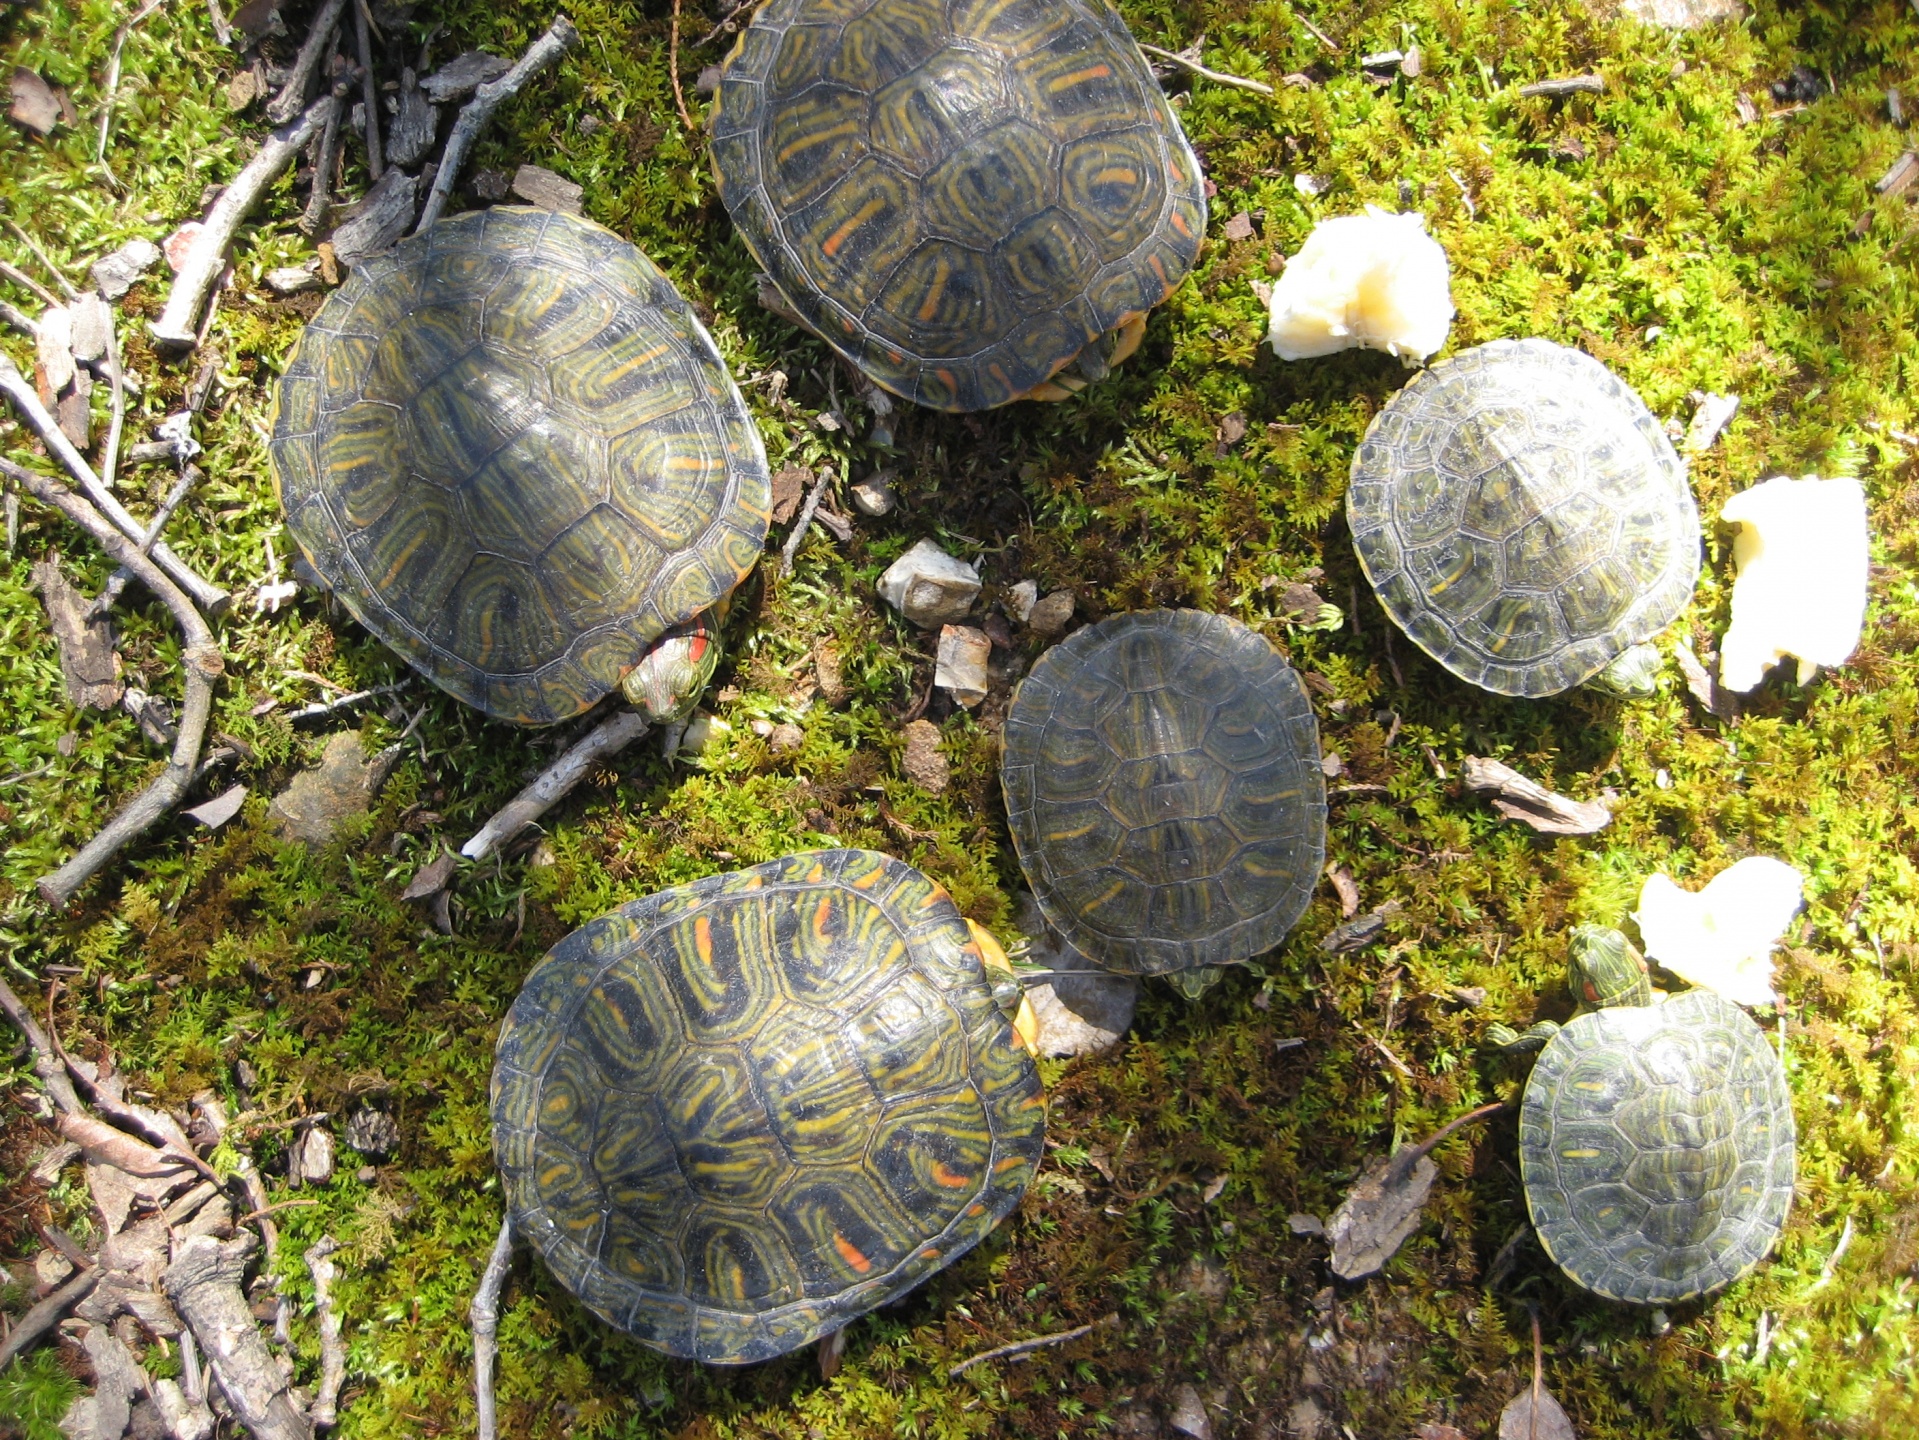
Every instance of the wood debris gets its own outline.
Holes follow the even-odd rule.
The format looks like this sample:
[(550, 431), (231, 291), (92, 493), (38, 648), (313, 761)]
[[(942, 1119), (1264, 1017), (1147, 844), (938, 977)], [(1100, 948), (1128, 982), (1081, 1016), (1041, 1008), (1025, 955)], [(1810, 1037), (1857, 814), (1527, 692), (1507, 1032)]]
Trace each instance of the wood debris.
[(1319, 942), (1322, 953), (1332, 955), (1350, 953), (1364, 948), (1383, 937), (1388, 920), (1401, 909), (1399, 900), (1391, 900), (1367, 913), (1348, 920), (1334, 928)]
[(428, 154), (437, 138), (439, 111), (425, 96), (414, 70), (410, 67), (402, 69), (397, 110), (387, 137), (387, 157), (391, 164), (398, 166), (412, 166)]
[(1579, 94), (1604, 94), (1606, 83), (1604, 77), (1596, 74), (1586, 74), (1578, 76), (1537, 82), (1521, 86), (1516, 93), (1523, 98), (1565, 98)]
[(540, 208), (573, 215), (582, 215), (583, 187), (543, 167), (522, 163), (512, 178), (510, 189), (512, 194)]
[(236, 1417), (257, 1440), (312, 1440), (313, 1424), (293, 1403), (281, 1372), (256, 1325), (242, 1289), (245, 1270), (259, 1242), (249, 1233), (243, 1232), (224, 1244), (210, 1236), (196, 1236), (184, 1242), (162, 1277), (166, 1295), (199, 1342)]
[(1501, 1413), (1497, 1440), (1577, 1440), (1577, 1434), (1563, 1408), (1543, 1383), (1543, 1355), (1539, 1320), (1536, 1311), (1532, 1316), (1533, 1347), (1534, 1351), (1532, 1383), (1509, 1402)]
[(1491, 795), (1494, 808), (1505, 819), (1518, 821), (1543, 834), (1582, 835), (1595, 833), (1611, 823), (1611, 815), (1606, 806), (1596, 801), (1576, 801), (1540, 786), (1501, 762), (1469, 755), (1464, 762), (1464, 781), (1468, 791)]
[(436, 105), (466, 100), (481, 85), (499, 78), (512, 69), (512, 61), (484, 51), (468, 51), (421, 80), (421, 88), (426, 99)]
[(1881, 195), (1896, 196), (1902, 194), (1919, 179), (1919, 151), (1908, 150), (1901, 154), (1875, 184), (1874, 189)]
[(1429, 1158), (1430, 1151), (1462, 1126), (1504, 1108), (1503, 1102), (1494, 1102), (1462, 1115), (1417, 1145), (1402, 1147), (1390, 1157), (1380, 1157), (1369, 1163), (1325, 1228), (1332, 1247), (1331, 1268), (1341, 1279), (1359, 1279), (1381, 1270), (1419, 1223), (1421, 1208), (1437, 1177), (1437, 1168)]
[(121, 665), (110, 618), (92, 614), (89, 605), (64, 577), (56, 554), (30, 566), (30, 583), (41, 595), (50, 629), (56, 641), (67, 698), (74, 706), (109, 711), (119, 706), (125, 691)]
[(392, 247), (411, 228), (418, 206), (420, 178), (397, 168), (389, 168), (362, 199), (345, 212), (348, 217), (334, 230), (331, 240), (339, 264), (351, 269)]

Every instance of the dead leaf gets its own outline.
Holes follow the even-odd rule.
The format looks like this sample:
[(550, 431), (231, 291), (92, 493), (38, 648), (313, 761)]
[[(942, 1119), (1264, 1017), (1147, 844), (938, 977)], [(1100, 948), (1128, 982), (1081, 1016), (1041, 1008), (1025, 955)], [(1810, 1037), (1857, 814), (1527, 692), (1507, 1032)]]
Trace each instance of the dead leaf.
[(233, 75), (226, 86), (226, 100), (230, 110), (237, 113), (244, 110), (263, 93), (265, 87), (260, 75), (254, 69), (244, 69)]
[(1215, 451), (1217, 455), (1223, 456), (1228, 453), (1243, 440), (1247, 432), (1247, 422), (1243, 413), (1236, 411), (1222, 416), (1217, 427)]
[(1342, 918), (1349, 919), (1357, 913), (1360, 897), (1355, 878), (1349, 869), (1342, 864), (1335, 864), (1326, 872), (1340, 900)]
[(245, 784), (235, 784), (223, 793), (197, 806), (185, 809), (182, 813), (210, 829), (218, 829), (237, 815), (247, 797), (248, 789)]
[(1326, 1229), (1332, 1245), (1331, 1265), (1335, 1274), (1350, 1281), (1375, 1273), (1383, 1267), (1419, 1223), (1421, 1208), (1438, 1174), (1437, 1166), (1423, 1154), (1417, 1154), (1410, 1164), (1402, 1163), (1399, 1156), (1378, 1158), (1371, 1162), (1335, 1213)]
[(813, 479), (812, 472), (804, 467), (785, 467), (772, 475), (772, 524), (784, 524), (791, 520), (797, 512), (805, 489)]
[(1533, 1392), (1530, 1387), (1513, 1398), (1502, 1412), (1498, 1440), (1577, 1440), (1577, 1435), (1567, 1415), (1550, 1391), (1540, 1388), (1536, 1410), (1533, 1401)]
[(120, 705), (124, 687), (110, 616), (90, 617), (88, 604), (61, 573), (57, 554), (30, 566), (31, 584), (40, 591), (58, 651), (68, 700), (74, 705), (106, 710)]
[(39, 330), (36, 340), (36, 358), (43, 372), (47, 387), (56, 394), (64, 390), (73, 382), (77, 370), (72, 352), (73, 314), (66, 306), (48, 306), (38, 320)]
[(233, 25), (249, 36), (257, 38), (269, 32), (278, 16), (280, 0), (249, 0), (234, 13), (232, 20)]
[(1499, 761), (1469, 756), (1464, 761), (1464, 781), (1470, 792), (1492, 795), (1494, 808), (1504, 819), (1521, 821), (1539, 833), (1557, 835), (1583, 835), (1595, 833), (1610, 824), (1612, 814), (1598, 801), (1576, 801), (1546, 789)]
[(22, 66), (15, 69), (12, 76), (10, 118), (44, 137), (50, 134), (53, 128), (63, 120), (65, 108), (60, 94), (34, 71)]
[(403, 893), (401, 898), (408, 901), (432, 898), (445, 891), (458, 865), (458, 855), (447, 851), (420, 869)]
[(1254, 234), (1254, 226), (1251, 216), (1244, 210), (1233, 215), (1224, 223), (1222, 233), (1227, 240), (1240, 241), (1251, 239)]

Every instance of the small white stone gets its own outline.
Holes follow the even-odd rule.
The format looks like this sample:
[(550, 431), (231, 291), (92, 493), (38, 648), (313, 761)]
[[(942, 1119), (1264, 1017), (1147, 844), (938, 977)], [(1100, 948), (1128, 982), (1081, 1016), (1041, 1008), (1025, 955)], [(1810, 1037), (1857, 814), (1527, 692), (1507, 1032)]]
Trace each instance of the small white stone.
[(757, 737), (764, 739), (768, 738), (773, 734), (775, 727), (772, 721), (760, 719), (752, 722), (750, 728)]
[(948, 691), (960, 706), (972, 709), (984, 700), (988, 690), (987, 668), (991, 650), (991, 640), (985, 633), (974, 628), (949, 624), (941, 628), (934, 681), (937, 686)]
[(1740, 403), (1738, 398), (1700, 391), (1697, 396), (1697, 405), (1685, 435), (1685, 448), (1688, 453), (1699, 454), (1709, 449), (1737, 413)]
[(1213, 1434), (1211, 1424), (1196, 1388), (1190, 1384), (1183, 1384), (1175, 1391), (1173, 1408), (1167, 1419), (1172, 1429), (1195, 1440), (1212, 1440)]
[(962, 620), (970, 611), (980, 591), (981, 582), (976, 568), (950, 555), (929, 540), (921, 540), (891, 565), (878, 581), (878, 594), (913, 624), (928, 629)]
[(1721, 19), (1739, 20), (1747, 13), (1741, 0), (1622, 0), (1621, 10), (1644, 22), (1670, 29), (1695, 29)]
[(314, 270), (303, 265), (270, 269), (263, 278), (266, 286), (277, 295), (288, 296), (322, 288), (323, 281)]
[(897, 499), (891, 482), (892, 471), (880, 471), (850, 487), (854, 504), (863, 514), (876, 518), (886, 516), (896, 507)]
[(774, 726), (767, 738), (769, 749), (776, 753), (782, 753), (798, 750), (804, 744), (804, 731), (797, 725), (787, 722)]
[(93, 364), (105, 357), (108, 348), (111, 326), (111, 314), (105, 301), (97, 294), (89, 292), (81, 295), (72, 308), (72, 329), (71, 346), (74, 359)]
[(109, 301), (117, 300), (125, 295), (142, 275), (160, 260), (161, 252), (158, 246), (146, 239), (136, 239), (127, 242), (114, 252), (94, 262), (90, 273), (98, 291)]
[(1269, 342), (1281, 359), (1294, 360), (1318, 357), (1352, 348), (1374, 348), (1414, 364), (1444, 346), (1454, 313), (1449, 286), (1449, 267), (1444, 249), (1426, 232), (1424, 218), (1417, 214), (1393, 214), (1370, 205), (1364, 214), (1337, 217), (1319, 223), (1271, 289)]
[(716, 716), (702, 712), (696, 714), (688, 723), (681, 737), (679, 753), (683, 755), (699, 756), (716, 743), (723, 743), (726, 736), (731, 735), (731, 726)]
[(1039, 598), (1039, 588), (1036, 581), (1029, 579), (1019, 582), (1010, 589), (1008, 597), (1013, 619), (1019, 623), (1027, 623)]
[(1728, 689), (1747, 693), (1759, 684), (1766, 669), (1789, 656), (1797, 657), (1799, 683), (1808, 683), (1816, 667), (1842, 665), (1858, 644), (1867, 600), (1868, 536), (1865, 496), (1857, 480), (1773, 477), (1730, 499), (1721, 511), (1721, 521), (1740, 526), (1733, 545), (1737, 575), (1732, 592), (1732, 622), (1721, 644), (1719, 682)]
[(1688, 892), (1662, 872), (1645, 880), (1635, 916), (1648, 955), (1688, 982), (1711, 989), (1738, 1004), (1770, 1004), (1778, 999), (1772, 988), (1772, 951), (1802, 903), (1804, 877), (1796, 869), (1773, 857), (1755, 856), (1740, 861), (1716, 875), (1701, 891)]
[(1059, 590), (1049, 594), (1035, 604), (1027, 618), (1028, 627), (1043, 636), (1052, 637), (1063, 633), (1075, 611), (1075, 596), (1071, 590)]

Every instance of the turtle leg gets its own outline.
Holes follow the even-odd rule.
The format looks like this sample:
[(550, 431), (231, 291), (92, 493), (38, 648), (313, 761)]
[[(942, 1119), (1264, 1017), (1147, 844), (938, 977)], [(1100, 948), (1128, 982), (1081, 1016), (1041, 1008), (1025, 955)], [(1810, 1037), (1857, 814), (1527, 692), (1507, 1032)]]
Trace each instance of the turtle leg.
[(1138, 349), (1145, 332), (1145, 314), (1141, 312), (1126, 317), (1113, 329), (1104, 333), (1081, 350), (1077, 356), (1049, 379), (1027, 392), (1022, 398), (1045, 401), (1061, 400), (1108, 376), (1112, 369), (1128, 358)]
[(1486, 1047), (1504, 1054), (1518, 1054), (1542, 1048), (1561, 1028), (1553, 1021), (1539, 1021), (1522, 1033), (1502, 1024), (1490, 1025), (1486, 1033)]
[(1224, 967), (1208, 966), (1172, 972), (1165, 977), (1181, 995), (1189, 1001), (1197, 1001), (1210, 989), (1222, 979), (1225, 972)]
[(662, 635), (621, 680), (622, 691), (629, 703), (656, 724), (671, 725), (684, 719), (708, 684), (720, 658), (720, 613), (717, 607), (705, 611)]
[(1658, 675), (1662, 667), (1662, 658), (1654, 645), (1643, 642), (1625, 650), (1586, 683), (1599, 691), (1627, 698), (1646, 698), (1656, 693)]

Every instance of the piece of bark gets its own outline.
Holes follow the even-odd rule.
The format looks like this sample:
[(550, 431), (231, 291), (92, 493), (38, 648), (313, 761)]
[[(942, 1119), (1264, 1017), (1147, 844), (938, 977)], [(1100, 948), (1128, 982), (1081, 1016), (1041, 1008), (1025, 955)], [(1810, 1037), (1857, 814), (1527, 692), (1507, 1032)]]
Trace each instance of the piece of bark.
[(1491, 795), (1494, 808), (1504, 819), (1520, 821), (1541, 834), (1584, 835), (1598, 832), (1611, 823), (1610, 811), (1598, 801), (1576, 801), (1546, 789), (1498, 761), (1469, 755), (1464, 761), (1464, 782), (1471, 792)]
[(1371, 911), (1346, 921), (1335, 927), (1320, 942), (1321, 952), (1328, 954), (1342, 954), (1360, 950), (1373, 943), (1384, 934), (1387, 920), (1401, 908), (1400, 901), (1391, 900)]
[(1342, 864), (1336, 864), (1328, 868), (1327, 874), (1340, 900), (1342, 919), (1350, 919), (1357, 913), (1360, 902), (1360, 896), (1356, 881), (1350, 870)]
[(404, 68), (401, 75), (397, 112), (386, 137), (386, 157), (393, 166), (410, 166), (424, 157), (432, 148), (437, 135), (439, 111), (425, 98), (414, 69)]
[(161, 348), (191, 349), (197, 342), (200, 313), (210, 290), (226, 262), (226, 250), (242, 220), (249, 214), (265, 191), (323, 129), (340, 101), (330, 93), (313, 102), (298, 118), (274, 131), (216, 200), (179, 269), (161, 318), (152, 324), (151, 333)]
[(97, 363), (107, 356), (112, 340), (112, 324), (111, 311), (99, 294), (89, 291), (81, 295), (71, 308), (71, 352), (75, 360), (89, 364)]
[(347, 0), (326, 0), (311, 26), (280, 93), (269, 103), (266, 116), (273, 125), (284, 125), (304, 109), (312, 93), (314, 80), (320, 70), (324, 56), (329, 53)]
[(257, 1243), (250, 1233), (243, 1232), (224, 1244), (204, 1235), (186, 1241), (163, 1277), (167, 1296), (196, 1337), (236, 1417), (259, 1440), (312, 1440), (312, 1425), (293, 1403), (282, 1375), (258, 1329), (242, 1289), (246, 1265)]
[(209, 829), (218, 829), (233, 819), (240, 811), (248, 795), (248, 787), (244, 784), (235, 784), (217, 796), (199, 805), (183, 809), (183, 814)]
[(1574, 77), (1537, 82), (1521, 86), (1517, 94), (1524, 98), (1564, 98), (1579, 94), (1602, 94), (1606, 88), (1604, 77), (1596, 74), (1587, 74)]
[(1898, 196), (1919, 180), (1919, 152), (1908, 150), (1901, 154), (1875, 184), (1875, 192), (1884, 195)]
[(42, 137), (47, 136), (65, 117), (59, 93), (36, 72), (20, 65), (12, 72), (10, 118)]
[(120, 704), (125, 688), (110, 617), (90, 615), (90, 605), (64, 577), (56, 555), (30, 566), (30, 584), (41, 593), (50, 629), (56, 641), (66, 694), (71, 705), (109, 711)]
[(801, 466), (788, 466), (776, 471), (771, 478), (771, 518), (773, 525), (786, 524), (796, 515), (807, 488), (814, 475), (809, 468)]
[(98, 1282), (98, 1268), (88, 1268), (77, 1273), (32, 1307), (16, 1321), (4, 1340), (0, 1340), (0, 1372), (43, 1335), (54, 1328), (70, 1309), (86, 1296)]
[(64, 305), (47, 306), (39, 318), (36, 345), (36, 359), (47, 391), (56, 395), (71, 384), (75, 376), (75, 362), (72, 352), (72, 311)]
[(523, 163), (517, 170), (511, 183), (511, 193), (537, 207), (578, 216), (582, 214), (583, 187), (543, 167)]
[(392, 167), (353, 209), (351, 216), (335, 230), (331, 239), (338, 262), (350, 270), (369, 258), (387, 250), (403, 236), (413, 221), (417, 205), (419, 178)]
[(420, 84), (425, 98), (436, 105), (465, 100), (482, 84), (498, 78), (512, 68), (512, 63), (501, 56), (478, 50), (464, 53), (423, 79)]
[(1438, 1174), (1429, 1152), (1460, 1127), (1503, 1108), (1503, 1102), (1494, 1102), (1460, 1116), (1417, 1145), (1403, 1146), (1390, 1157), (1379, 1157), (1368, 1164), (1327, 1225), (1332, 1271), (1343, 1279), (1354, 1280), (1375, 1273), (1386, 1264), (1419, 1223), (1421, 1209)]
[(91, 447), (91, 403), (92, 378), (86, 370), (80, 369), (56, 398), (54, 412), (59, 429), (69, 442), (82, 452)]
[(950, 782), (950, 765), (940, 750), (941, 732), (931, 721), (917, 719), (906, 725), (903, 732), (906, 742), (902, 758), (902, 771), (909, 780), (931, 794), (943, 794)]
[(130, 1419), (133, 1399), (146, 1390), (146, 1380), (128, 1349), (104, 1324), (95, 1324), (88, 1332), (82, 1343), (94, 1371), (95, 1388), (91, 1396), (90, 1430), (67, 1429), (67, 1434), (77, 1439), (84, 1433), (88, 1440), (120, 1440)]
[(316, 1314), (319, 1326), (323, 1373), (309, 1413), (315, 1427), (332, 1427), (337, 1421), (337, 1400), (344, 1380), (346, 1352), (341, 1336), (340, 1318), (333, 1303), (332, 1285), (337, 1276), (337, 1267), (330, 1258), (340, 1247), (332, 1235), (326, 1235), (303, 1253), (314, 1283)]

